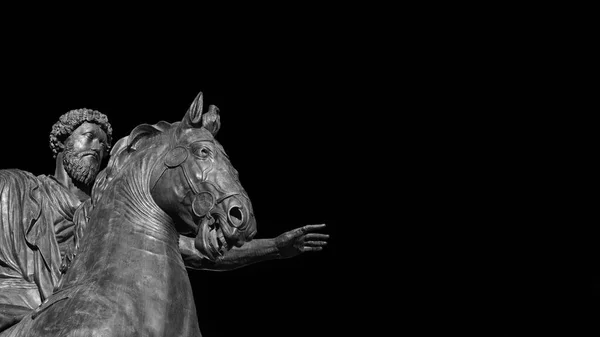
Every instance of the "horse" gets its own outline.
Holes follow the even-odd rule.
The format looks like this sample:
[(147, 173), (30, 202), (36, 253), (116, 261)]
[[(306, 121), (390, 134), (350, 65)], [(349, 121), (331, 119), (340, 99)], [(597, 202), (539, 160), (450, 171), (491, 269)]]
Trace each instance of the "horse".
[(220, 126), (219, 110), (213, 105), (203, 114), (203, 95), (199, 92), (180, 122), (170, 123), (162, 121), (154, 125), (144, 124), (136, 126), (128, 136), (121, 139), (113, 147), (108, 165), (99, 175), (94, 185), (91, 201), (93, 205), (83, 236), (79, 239), (73, 259), (53, 294), (36, 309), (17, 324), (0, 334), (0, 337), (71, 336), (201, 336), (191, 285), (178, 246), (179, 234), (194, 237), (195, 248), (208, 259), (214, 261), (233, 246), (240, 247), (256, 235), (256, 223), (250, 200), (239, 180), (238, 176), (222, 146), (215, 138)]

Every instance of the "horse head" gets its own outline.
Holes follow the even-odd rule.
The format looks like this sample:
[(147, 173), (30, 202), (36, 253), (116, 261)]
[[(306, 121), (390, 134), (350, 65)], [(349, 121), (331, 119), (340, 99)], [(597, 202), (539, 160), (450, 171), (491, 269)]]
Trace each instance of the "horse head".
[(220, 126), (219, 110), (213, 105), (209, 106), (208, 112), (203, 113), (203, 96), (200, 92), (180, 122), (171, 123), (161, 122), (154, 125), (143, 124), (136, 127), (129, 136), (122, 139), (113, 147), (107, 175), (101, 177), (97, 184), (106, 185), (106, 179), (121, 166), (119, 161), (127, 161), (132, 152), (145, 152), (145, 157), (153, 157), (147, 185), (153, 200), (173, 221), (176, 230), (182, 235), (195, 237), (195, 246), (204, 256), (213, 261), (234, 246), (240, 247), (247, 241), (251, 240), (256, 233), (256, 224), (250, 199), (239, 181), (238, 174), (221, 145), (215, 138)]

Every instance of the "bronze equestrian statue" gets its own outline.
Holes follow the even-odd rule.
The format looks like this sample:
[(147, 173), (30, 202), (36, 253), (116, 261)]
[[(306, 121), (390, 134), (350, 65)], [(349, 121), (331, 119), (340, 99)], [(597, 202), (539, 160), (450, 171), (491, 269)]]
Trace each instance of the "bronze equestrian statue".
[(200, 93), (181, 122), (139, 126), (115, 145), (107, 168), (99, 174), (94, 186), (92, 198), (81, 206), (84, 221), (77, 222), (71, 251), (64, 253), (62, 272), (66, 271), (57, 285), (54, 293), (42, 305), (0, 336), (86, 336), (93, 335), (122, 336), (200, 336), (191, 287), (184, 267), (224, 270), (231, 269), (269, 258), (293, 256), (303, 251), (320, 250), (325, 243), (327, 234), (309, 233), (323, 226), (307, 226), (285, 233), (274, 239), (251, 240), (256, 233), (256, 225), (249, 198), (239, 183), (237, 175), (222, 147), (214, 138), (220, 127), (218, 110), (212, 105), (207, 113), (202, 114), (202, 97)]

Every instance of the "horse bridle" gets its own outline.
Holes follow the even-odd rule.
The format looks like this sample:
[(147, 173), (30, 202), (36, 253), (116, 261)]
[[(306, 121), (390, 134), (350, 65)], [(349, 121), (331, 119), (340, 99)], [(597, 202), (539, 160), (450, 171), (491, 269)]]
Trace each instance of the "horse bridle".
[[(186, 180), (193, 193), (192, 204), (192, 210), (195, 215), (199, 217), (204, 217), (208, 220), (212, 219), (211, 213), (216, 205), (222, 202), (226, 199), (238, 195), (243, 196), (243, 194), (236, 192), (226, 193), (213, 183), (207, 180), (209, 170), (206, 171), (202, 170), (202, 181), (199, 183), (208, 185), (209, 189), (202, 191), (199, 190), (197, 185), (193, 182), (186, 166), (182, 164), (188, 159), (190, 150), (186, 147), (179, 145), (170, 149), (165, 156), (164, 163), (165, 167), (155, 182), (153, 188), (167, 170), (181, 167)], [(217, 191), (218, 197), (211, 191)]]

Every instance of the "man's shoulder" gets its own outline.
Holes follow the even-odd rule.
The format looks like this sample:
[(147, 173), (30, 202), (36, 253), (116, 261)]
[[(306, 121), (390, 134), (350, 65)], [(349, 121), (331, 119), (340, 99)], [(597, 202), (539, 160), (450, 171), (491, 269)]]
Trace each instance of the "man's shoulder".
[[(37, 176), (30, 172), (19, 169), (0, 169), (0, 191), (20, 191), (12, 196), (22, 195), (25, 199), (39, 203), (41, 199), (68, 199), (72, 199), (67, 190), (57, 181), (45, 175), (39, 175)], [(12, 194), (2, 195), (2, 198), (11, 196)], [(12, 200), (17, 200), (12, 197), (9, 198)]]
[(55, 178), (50, 175), (34, 175), (33, 173), (19, 169), (0, 169), (0, 185), (6, 187), (11, 188), (30, 189), (32, 190), (37, 189), (43, 194), (47, 195), (51, 199), (63, 200), (70, 204), (77, 205), (80, 203), (75, 195), (74, 195)]
[(0, 169), (0, 181), (1, 183), (5, 183), (6, 181), (23, 180), (29, 180), (34, 181), (39, 179), (36, 176), (30, 172), (19, 169), (11, 168), (13, 169)]

